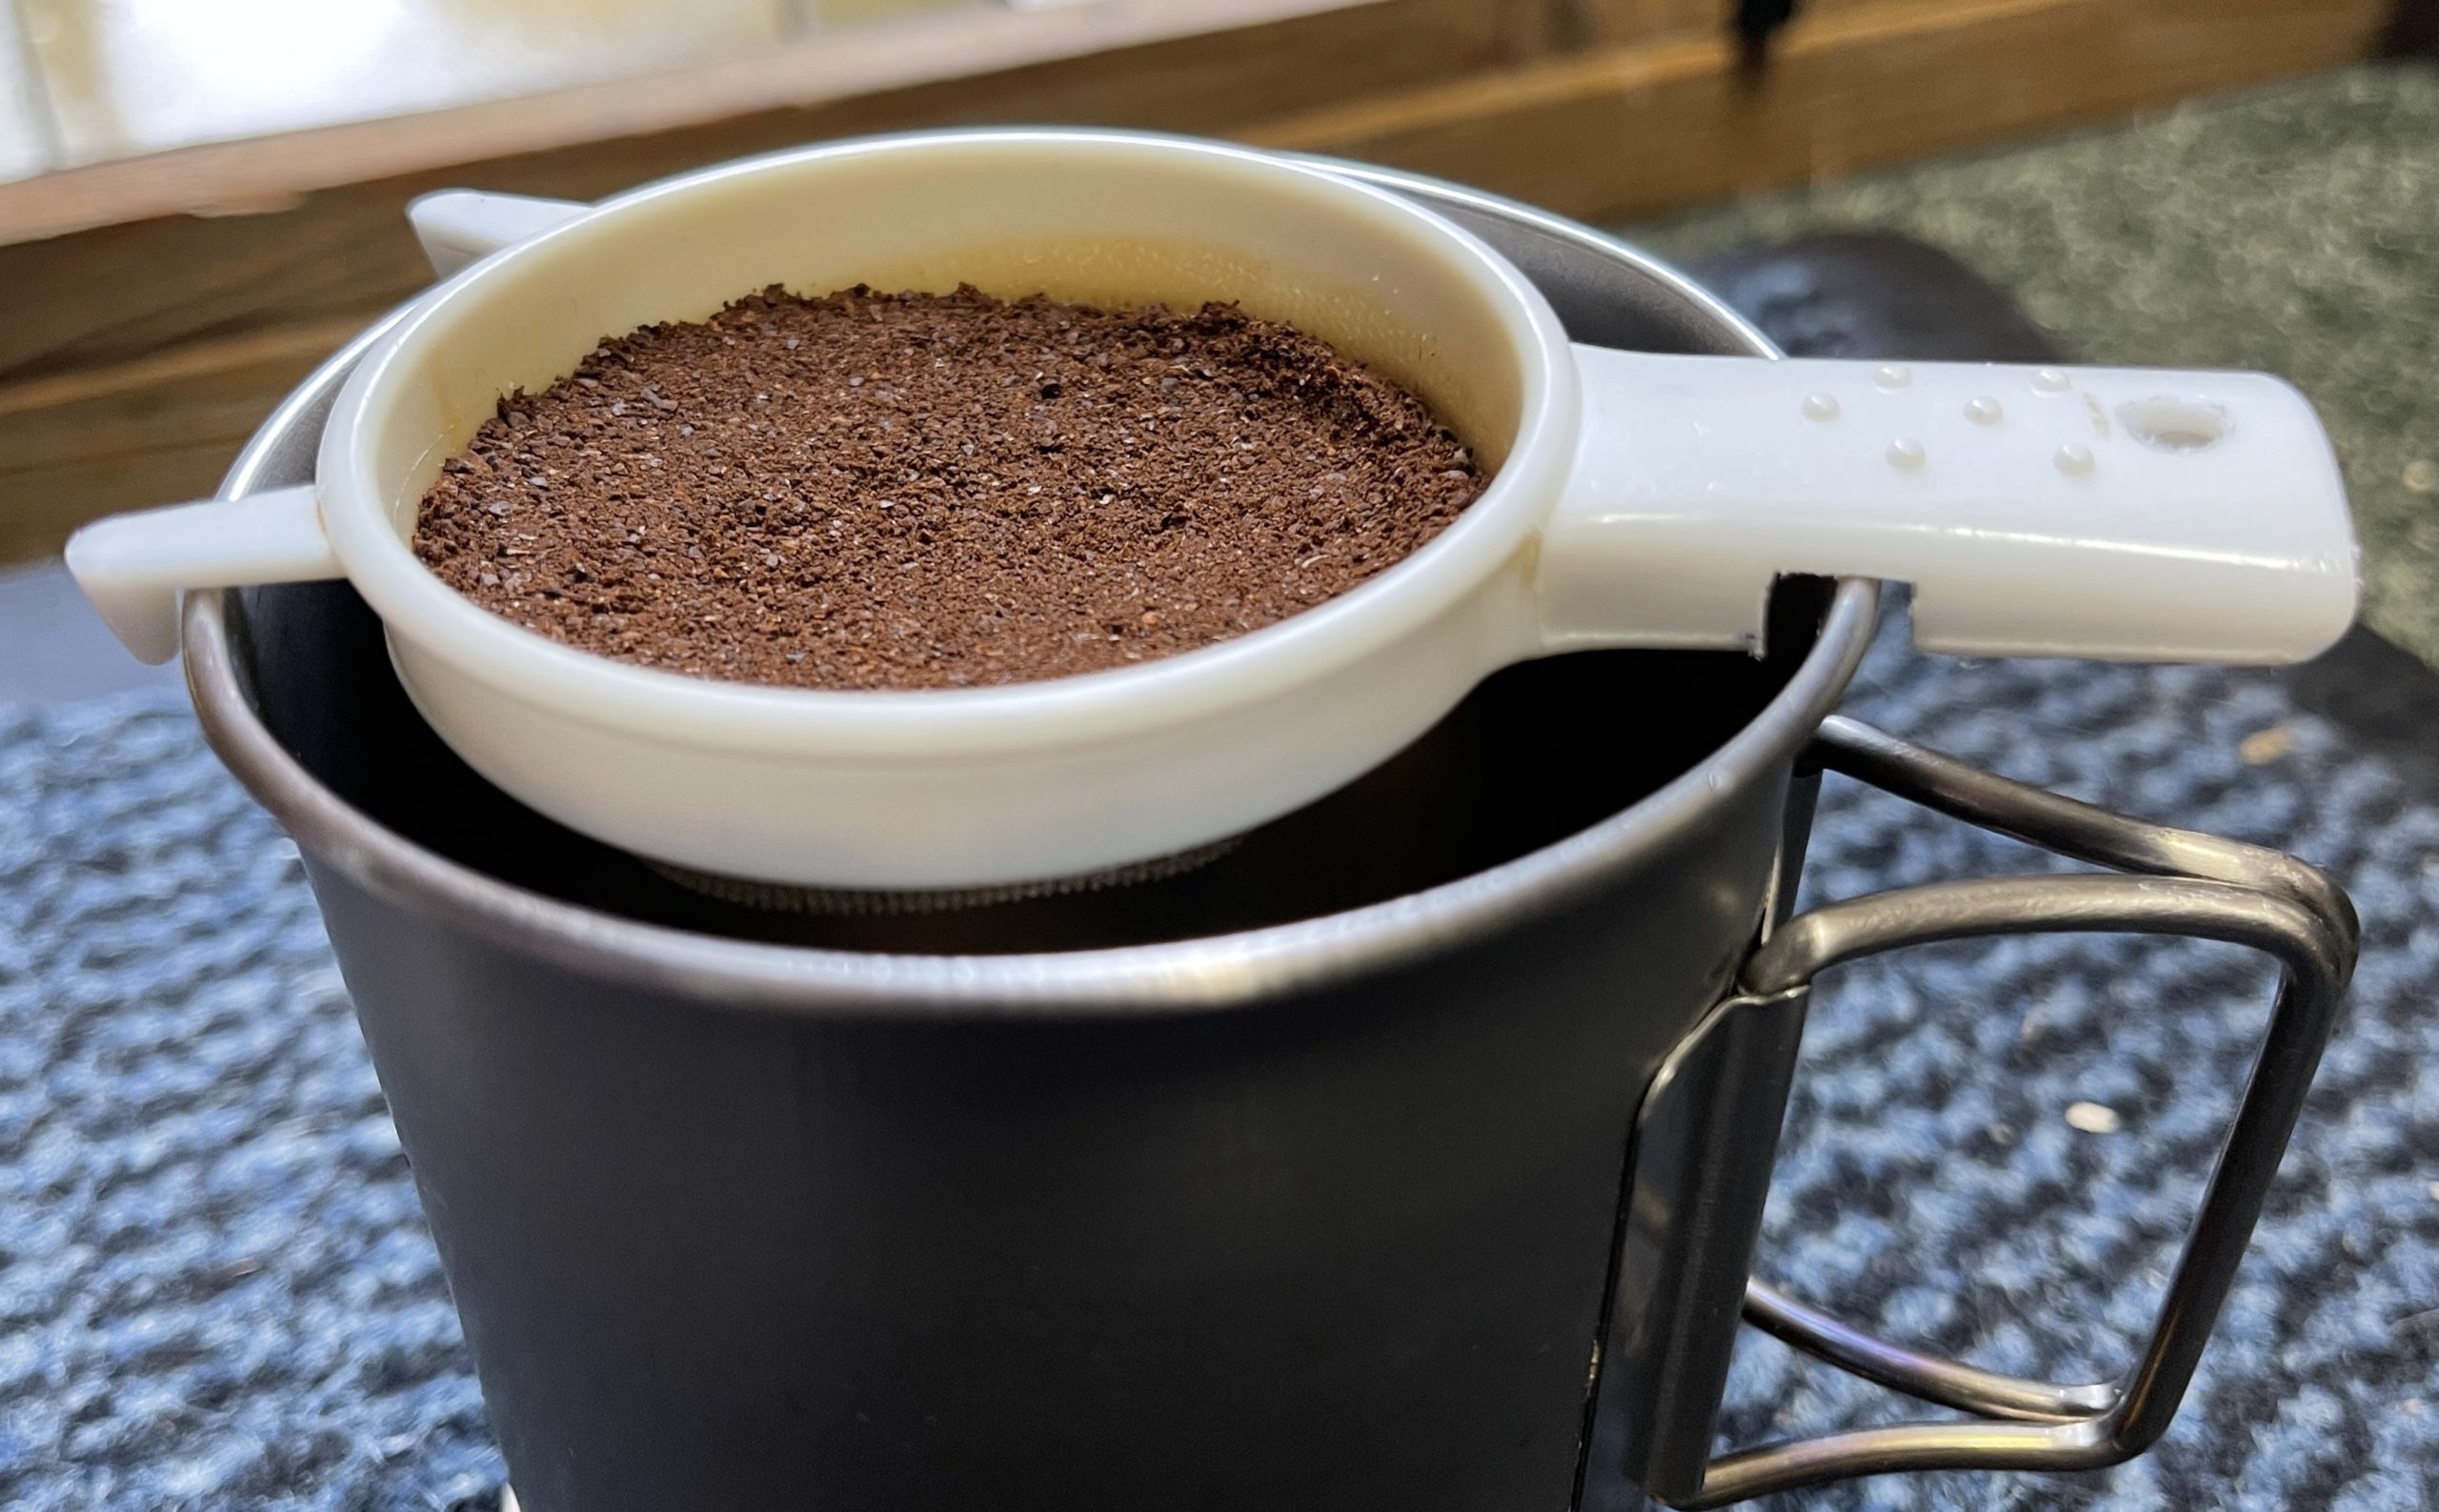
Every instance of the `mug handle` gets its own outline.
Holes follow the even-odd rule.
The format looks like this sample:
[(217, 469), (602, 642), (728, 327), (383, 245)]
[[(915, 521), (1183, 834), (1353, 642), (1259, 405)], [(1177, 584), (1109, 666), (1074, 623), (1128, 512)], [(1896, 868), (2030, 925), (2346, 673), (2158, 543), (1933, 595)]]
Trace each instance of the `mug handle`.
[[(1778, 1081), (1748, 1096), (1783, 1099), (1812, 980), (1829, 967), (1913, 944), (1998, 935), (2086, 932), (2156, 934), (2241, 943), (2273, 958), (2283, 969), (2269, 1025), (2145, 1349), (2131, 1368), (2108, 1383), (2057, 1384), (2002, 1375), (1889, 1341), (1781, 1292), (1748, 1273), (1768, 1161), (1751, 1159), (1751, 1126), (1736, 1109), (1707, 1111), (1715, 1097), (1663, 1098), (1671, 1059), (1639, 1123), (1635, 1206), (1693, 1230), (1694, 1252), (1646, 1277), (1636, 1300), (1698, 1319), (1729, 1310), (1741, 1277), (1744, 1318), (1792, 1346), (1890, 1389), (1968, 1414), (1965, 1420), (1846, 1431), (1709, 1456), (1728, 1350), (1686, 1341), (1628, 1403), (1626, 1466), (1649, 1496), (1687, 1512), (1862, 1475), (1939, 1469), (2085, 1470), (2119, 1463), (2148, 1449), (2171, 1421), (2225, 1300), (2322, 1054), (2356, 956), (2359, 929), (2350, 900), (2325, 874), (2298, 858), (2245, 843), (2138, 820), (2002, 777), (1839, 716), (1824, 722), (1809, 760), (1963, 821), (2127, 875), (2045, 875), (1929, 883), (1828, 904), (1778, 925), (1746, 960), (1733, 997), (1687, 1042), (1696, 1051), (1739, 1020), (1783, 1061)], [(1696, 1201), (1646, 1200), (1644, 1175), (1719, 1185), (1701, 1169), (1706, 1140), (1714, 1166), (1740, 1165), (1755, 1173), (1726, 1200), (1742, 1213), (1701, 1212)], [(1800, 862), (1801, 812), (1791, 817), (1787, 874)], [(1631, 1215), (1622, 1266), (1632, 1266), (1638, 1250)], [(1679, 1248), (1645, 1239), (1642, 1255), (1677, 1254)], [(1765, 1135), (1774, 1155), (1779, 1121), (1770, 1119)]]

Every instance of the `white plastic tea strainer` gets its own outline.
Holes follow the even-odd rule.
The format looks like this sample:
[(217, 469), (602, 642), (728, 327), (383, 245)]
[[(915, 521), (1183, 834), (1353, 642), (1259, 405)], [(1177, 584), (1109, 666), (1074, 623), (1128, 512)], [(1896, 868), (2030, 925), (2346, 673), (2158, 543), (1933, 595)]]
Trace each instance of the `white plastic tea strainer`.
[[(978, 887), (1070, 876), (1178, 852), (1253, 827), (1342, 785), (1414, 739), (1493, 669), (1552, 652), (1597, 645), (1757, 650), (1770, 584), (1784, 574), (1865, 575), (1911, 581), (1916, 639), (1934, 651), (2272, 662), (2309, 656), (2345, 631), (2355, 609), (2355, 550), (2335, 458), (2307, 401), (2280, 380), (2253, 374), (1642, 355), (1572, 345), (1534, 286), (1481, 241), (1416, 204), (1308, 165), (1212, 143), (1118, 133), (1016, 130), (923, 135), (823, 146), (712, 169), (592, 206), (450, 192), (419, 203), (414, 222), (446, 278), (364, 359), (334, 404), (312, 486), (112, 518), (76, 535), (69, 565), (123, 639), (155, 660), (173, 650), (178, 591), (345, 575), (384, 621), (397, 675), (435, 731), (487, 779), (573, 828), (652, 857), (738, 877), (857, 890)], [(547, 387), (611, 333), (705, 315), (751, 290), (949, 289), (958, 284), (1105, 304), (1228, 300), (1313, 333), (1422, 395), (1496, 474), (1476, 504), (1422, 551), (1349, 593), (1239, 640), (1117, 671), (991, 689), (825, 693), (716, 682), (627, 665), (555, 643), (474, 605), (422, 568), (409, 548), (420, 494), (509, 391)]]

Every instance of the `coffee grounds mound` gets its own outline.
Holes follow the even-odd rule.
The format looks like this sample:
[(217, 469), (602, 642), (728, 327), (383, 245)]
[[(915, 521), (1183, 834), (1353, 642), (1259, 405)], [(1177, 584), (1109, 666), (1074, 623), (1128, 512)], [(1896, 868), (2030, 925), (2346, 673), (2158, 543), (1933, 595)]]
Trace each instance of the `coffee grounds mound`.
[(538, 394), (512, 394), (425, 494), (413, 547), (447, 583), (496, 614), (567, 644), (645, 666), (716, 678), (837, 690), (1002, 684), (1102, 670), (1194, 649), (1264, 627), (1364, 581), (1431, 540), (1484, 486), (1468, 452), (1416, 398), (1293, 329), (1225, 306), (1102, 310), (1046, 299), (847, 291), (807, 299), (772, 287), (702, 322), (652, 326), (605, 342), (573, 373)]

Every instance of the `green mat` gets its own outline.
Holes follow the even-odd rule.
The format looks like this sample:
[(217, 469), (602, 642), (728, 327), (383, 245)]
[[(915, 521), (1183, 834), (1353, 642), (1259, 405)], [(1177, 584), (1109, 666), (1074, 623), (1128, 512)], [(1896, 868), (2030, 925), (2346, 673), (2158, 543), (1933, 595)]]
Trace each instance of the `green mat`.
[(2315, 400), (2338, 442), (2366, 545), (2367, 621), (2439, 667), (2439, 394), (2428, 373), (2439, 350), (2439, 69), (2391, 62), (2203, 102), (2132, 124), (1754, 199), (1629, 231), (1636, 239), (1679, 261), (1730, 243), (1861, 225), (1900, 231), (1942, 247), (2017, 293), (2033, 315), (2091, 362), (2259, 368), (2289, 376)]

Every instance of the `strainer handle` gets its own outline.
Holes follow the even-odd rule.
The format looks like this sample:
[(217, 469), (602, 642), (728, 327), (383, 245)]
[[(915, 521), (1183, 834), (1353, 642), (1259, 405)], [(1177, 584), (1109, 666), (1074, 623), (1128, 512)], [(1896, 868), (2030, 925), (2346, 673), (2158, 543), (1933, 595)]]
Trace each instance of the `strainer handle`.
[(1871, 577), (1912, 584), (1911, 632), (1919, 648), (1943, 654), (2236, 663), (2301, 661), (2323, 651), (2351, 625), (2356, 606), (2357, 548), (2338, 459), (2310, 402), (2288, 382), (2258, 373), (1656, 354), (1575, 347), (1582, 413), (1572, 471), (1544, 525), (1535, 571), (1543, 648), (1762, 649), (1771, 585), (1785, 575)]
[(533, 237), (595, 208), (585, 202), (451, 188), (427, 193), (408, 205), (408, 219), (435, 274), (444, 279), (489, 253)]
[(1880, 1384), (1970, 1415), (1965, 1420), (1853, 1430), (1653, 1466), (1643, 1489), (1675, 1508), (1708, 1508), (1821, 1482), (1887, 1472), (1942, 1469), (2084, 1470), (2118, 1463), (2148, 1449), (2171, 1421), (2224, 1301), (2311, 1080), (2356, 956), (2358, 928), (2350, 902), (2324, 874), (2294, 857), (2238, 842), (2133, 819), (1989, 774), (1845, 719), (1831, 718), (1814, 748), (1819, 764), (1949, 816), (2125, 875), (2049, 875), (1927, 884), (1826, 905), (1780, 926), (1746, 962), (1736, 1002), (1800, 1015), (1815, 976), (1835, 965), (1913, 944), (1994, 935), (2094, 932), (2160, 934), (2245, 944), (2273, 958), (2283, 968), (2268, 1028), (2145, 1350), (2114, 1382), (2061, 1385), (1999, 1375), (1884, 1340), (1753, 1280), (1745, 1287), (1744, 1317), (1791, 1345)]
[(140, 659), (151, 663), (165, 662), (178, 650), (180, 595), (189, 591), (339, 577), (344, 572), (324, 530), (312, 484), (259, 492), (235, 499), (209, 500), (110, 516), (80, 528), (68, 542), (63, 554), (70, 573), (112, 633)]

